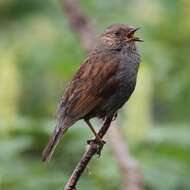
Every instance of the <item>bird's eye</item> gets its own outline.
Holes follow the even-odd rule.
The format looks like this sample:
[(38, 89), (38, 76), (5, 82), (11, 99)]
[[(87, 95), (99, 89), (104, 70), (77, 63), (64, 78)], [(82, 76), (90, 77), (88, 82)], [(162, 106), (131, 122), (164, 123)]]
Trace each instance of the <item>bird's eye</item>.
[(117, 31), (113, 34), (116, 34), (114, 35), (118, 37), (122, 34), (121, 33), (120, 31)]

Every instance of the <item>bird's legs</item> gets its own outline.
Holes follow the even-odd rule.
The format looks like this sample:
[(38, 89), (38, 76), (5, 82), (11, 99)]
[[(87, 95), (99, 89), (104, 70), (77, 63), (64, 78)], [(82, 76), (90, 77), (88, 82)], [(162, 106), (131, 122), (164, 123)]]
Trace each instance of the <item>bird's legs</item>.
[(117, 118), (117, 114), (118, 116), (117, 112), (116, 112), (113, 117), (112, 121), (115, 121)]
[(101, 138), (95, 130), (92, 125), (88, 119), (84, 119), (90, 129), (95, 136), (97, 140), (101, 142), (103, 140)]
[[(118, 115), (116, 111), (113, 115), (112, 121), (115, 121), (116, 120)], [(102, 118), (103, 122), (105, 122), (107, 118), (106, 116)]]
[(87, 144), (89, 144), (89, 145), (93, 142), (99, 145), (99, 147), (96, 154), (97, 154), (99, 158), (101, 155), (101, 151), (103, 147), (106, 142), (103, 140), (102, 139), (99, 135), (95, 130), (92, 125), (88, 119), (84, 119), (84, 120), (87, 124), (88, 126), (91, 130), (95, 136), (95, 139), (89, 140), (87, 140)]

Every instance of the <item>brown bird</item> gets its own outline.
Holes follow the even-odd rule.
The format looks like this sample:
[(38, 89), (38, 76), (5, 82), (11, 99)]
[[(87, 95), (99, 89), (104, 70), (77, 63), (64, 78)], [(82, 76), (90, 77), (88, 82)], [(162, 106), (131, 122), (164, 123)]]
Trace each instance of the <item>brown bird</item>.
[(43, 152), (43, 161), (46, 161), (50, 159), (54, 151), (56, 146), (66, 132), (68, 128), (72, 126), (77, 120), (83, 119), (95, 135), (96, 139), (101, 141), (101, 139), (91, 124), (89, 119), (96, 117), (104, 119), (117, 113), (118, 109), (120, 109), (129, 98), (135, 89), (138, 69), (139, 68), (140, 58), (135, 42), (141, 42), (142, 40), (137, 37), (134, 37), (134, 33), (140, 28), (135, 28), (131, 27), (126, 24), (113, 24), (106, 29), (99, 39), (96, 47), (88, 56), (77, 72), (74, 76), (65, 92), (65, 93), (61, 100), (58, 111), (57, 118), (57, 124), (52, 136)]

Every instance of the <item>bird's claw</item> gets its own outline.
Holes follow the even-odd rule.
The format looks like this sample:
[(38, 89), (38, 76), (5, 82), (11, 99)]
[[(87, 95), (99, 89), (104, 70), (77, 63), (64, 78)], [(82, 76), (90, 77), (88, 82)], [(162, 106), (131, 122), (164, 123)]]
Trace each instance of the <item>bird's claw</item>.
[(100, 145), (104, 145), (106, 142), (103, 140), (93, 139), (89, 139), (91, 140), (87, 140), (87, 144), (91, 145), (89, 144), (94, 143)]
[(106, 142), (104, 140), (92, 139), (91, 140), (87, 140), (87, 144), (91, 145), (92, 143), (96, 143), (94, 144), (98, 145), (97, 152), (96, 153), (98, 156), (99, 158), (101, 155), (101, 151), (103, 147)]
[(99, 145), (98, 149), (96, 153), (98, 156), (98, 158), (100, 158), (102, 149), (104, 145), (106, 142), (102, 140)]
[(117, 113), (115, 113), (112, 119), (112, 121), (115, 121), (117, 117)]

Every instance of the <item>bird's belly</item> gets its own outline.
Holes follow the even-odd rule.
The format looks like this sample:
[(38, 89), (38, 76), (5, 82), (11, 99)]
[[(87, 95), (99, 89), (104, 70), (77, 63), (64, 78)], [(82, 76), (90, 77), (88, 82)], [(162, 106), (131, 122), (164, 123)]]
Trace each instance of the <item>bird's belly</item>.
[(86, 118), (91, 118), (96, 117), (103, 118), (108, 117), (112, 115), (118, 111), (127, 101), (130, 97), (134, 90), (136, 85), (136, 77), (135, 79), (128, 81), (127, 79), (124, 83), (124, 80), (121, 85), (120, 84), (118, 88), (116, 91), (112, 96), (108, 98), (103, 100), (92, 112), (87, 115), (86, 114)]
[(134, 90), (136, 85), (136, 81), (138, 69), (138, 64), (133, 63), (128, 60), (128, 62), (126, 63), (124, 62), (121, 66), (117, 74), (117, 80), (121, 81), (115, 93), (110, 97), (107, 100), (103, 106), (103, 110), (104, 108), (106, 112), (115, 112), (120, 108), (122, 107), (125, 102), (129, 99)]
[(116, 93), (112, 95), (109, 99), (107, 99), (101, 107), (100, 109), (101, 109), (103, 113), (106, 113), (106, 115), (110, 115), (114, 113), (124, 105), (130, 97), (134, 90), (136, 85), (136, 79), (129, 82), (128, 80), (124, 85), (122, 85), (117, 89)]

